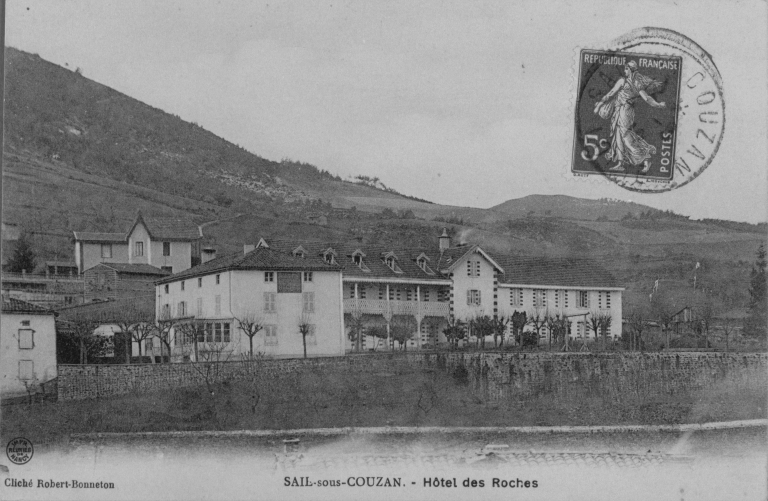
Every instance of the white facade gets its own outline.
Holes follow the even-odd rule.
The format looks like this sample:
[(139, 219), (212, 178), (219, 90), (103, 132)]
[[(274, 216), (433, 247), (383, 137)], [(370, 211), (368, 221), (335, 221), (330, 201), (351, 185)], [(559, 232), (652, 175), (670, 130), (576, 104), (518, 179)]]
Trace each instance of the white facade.
[[(303, 342), (298, 325), (303, 322), (310, 325), (310, 333), (307, 337), (307, 356), (341, 355), (345, 353), (340, 271), (227, 270), (158, 285), (157, 290), (157, 318), (195, 319), (211, 323), (213, 330), (222, 329), (221, 343), (226, 344), (227, 357), (236, 357), (249, 352), (249, 339), (238, 327), (238, 320), (252, 317), (259, 320), (265, 327), (253, 337), (253, 352), (270, 356), (303, 356)], [(278, 292), (278, 281), (285, 279), (301, 286), (294, 292)], [(159, 346), (155, 343), (155, 354), (159, 354)], [(174, 340), (174, 345), (180, 347), (180, 341)]]
[(37, 385), (50, 381), (57, 376), (55, 319), (53, 313), (3, 313), (0, 322), (2, 335), (0, 337), (0, 376), (2, 380), (0, 388), (0, 396), (9, 397), (27, 395), (27, 386), (34, 392)]

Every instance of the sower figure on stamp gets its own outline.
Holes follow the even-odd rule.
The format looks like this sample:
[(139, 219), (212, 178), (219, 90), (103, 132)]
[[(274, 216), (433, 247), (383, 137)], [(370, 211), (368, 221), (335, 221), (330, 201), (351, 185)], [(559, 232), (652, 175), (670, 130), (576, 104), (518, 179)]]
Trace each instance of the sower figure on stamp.
[(649, 158), (656, 153), (656, 147), (650, 144), (632, 130), (635, 119), (634, 103), (639, 95), (647, 104), (655, 108), (665, 108), (667, 103), (655, 101), (649, 94), (655, 92), (661, 87), (662, 83), (637, 72), (637, 63), (633, 60), (626, 64), (624, 69), (625, 77), (618, 80), (614, 86), (595, 106), (594, 112), (602, 118), (611, 120), (611, 146), (605, 155), (608, 160), (618, 162), (608, 170), (615, 171), (625, 171), (624, 165), (629, 164), (633, 166), (644, 165), (640, 173), (647, 173), (651, 165)]

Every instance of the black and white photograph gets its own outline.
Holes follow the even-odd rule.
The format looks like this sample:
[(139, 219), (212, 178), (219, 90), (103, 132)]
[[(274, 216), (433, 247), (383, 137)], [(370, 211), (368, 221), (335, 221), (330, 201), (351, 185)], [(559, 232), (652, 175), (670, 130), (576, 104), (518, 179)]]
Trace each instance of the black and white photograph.
[(564, 0), (398, 1), (7, 0), (4, 5), (0, 379), (0, 498), (10, 500), (423, 500), (764, 500), (768, 498), (768, 3), (763, 0)]

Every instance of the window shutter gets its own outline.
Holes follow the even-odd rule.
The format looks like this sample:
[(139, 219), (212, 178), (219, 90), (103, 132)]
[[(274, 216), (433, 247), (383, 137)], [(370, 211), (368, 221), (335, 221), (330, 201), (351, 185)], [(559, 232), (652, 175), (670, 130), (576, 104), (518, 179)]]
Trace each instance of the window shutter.
[(467, 290), (467, 305), (471, 305), (472, 303), (472, 292), (471, 290)]
[(479, 290), (477, 290), (477, 300), (476, 304), (479, 305), (481, 304), (481, 291)]

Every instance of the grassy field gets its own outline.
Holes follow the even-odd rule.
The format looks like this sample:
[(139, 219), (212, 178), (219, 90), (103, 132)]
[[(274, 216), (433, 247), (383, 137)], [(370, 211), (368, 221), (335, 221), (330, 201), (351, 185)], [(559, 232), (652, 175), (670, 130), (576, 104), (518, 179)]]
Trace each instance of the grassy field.
[(394, 362), (386, 369), (364, 374), (325, 369), (287, 375), (257, 384), (251, 381), (220, 382), (210, 387), (197, 387), (96, 400), (4, 406), (0, 431), (3, 437), (24, 436), (38, 442), (56, 441), (72, 433), (202, 430), (281, 429), (356, 426), (496, 426), (659, 424), (766, 418), (764, 382), (738, 375), (707, 389), (653, 395), (629, 392), (620, 398), (606, 399), (600, 389), (578, 384), (569, 394), (542, 393), (534, 396), (497, 400), (489, 399), (482, 389), (444, 372), (411, 367)]

